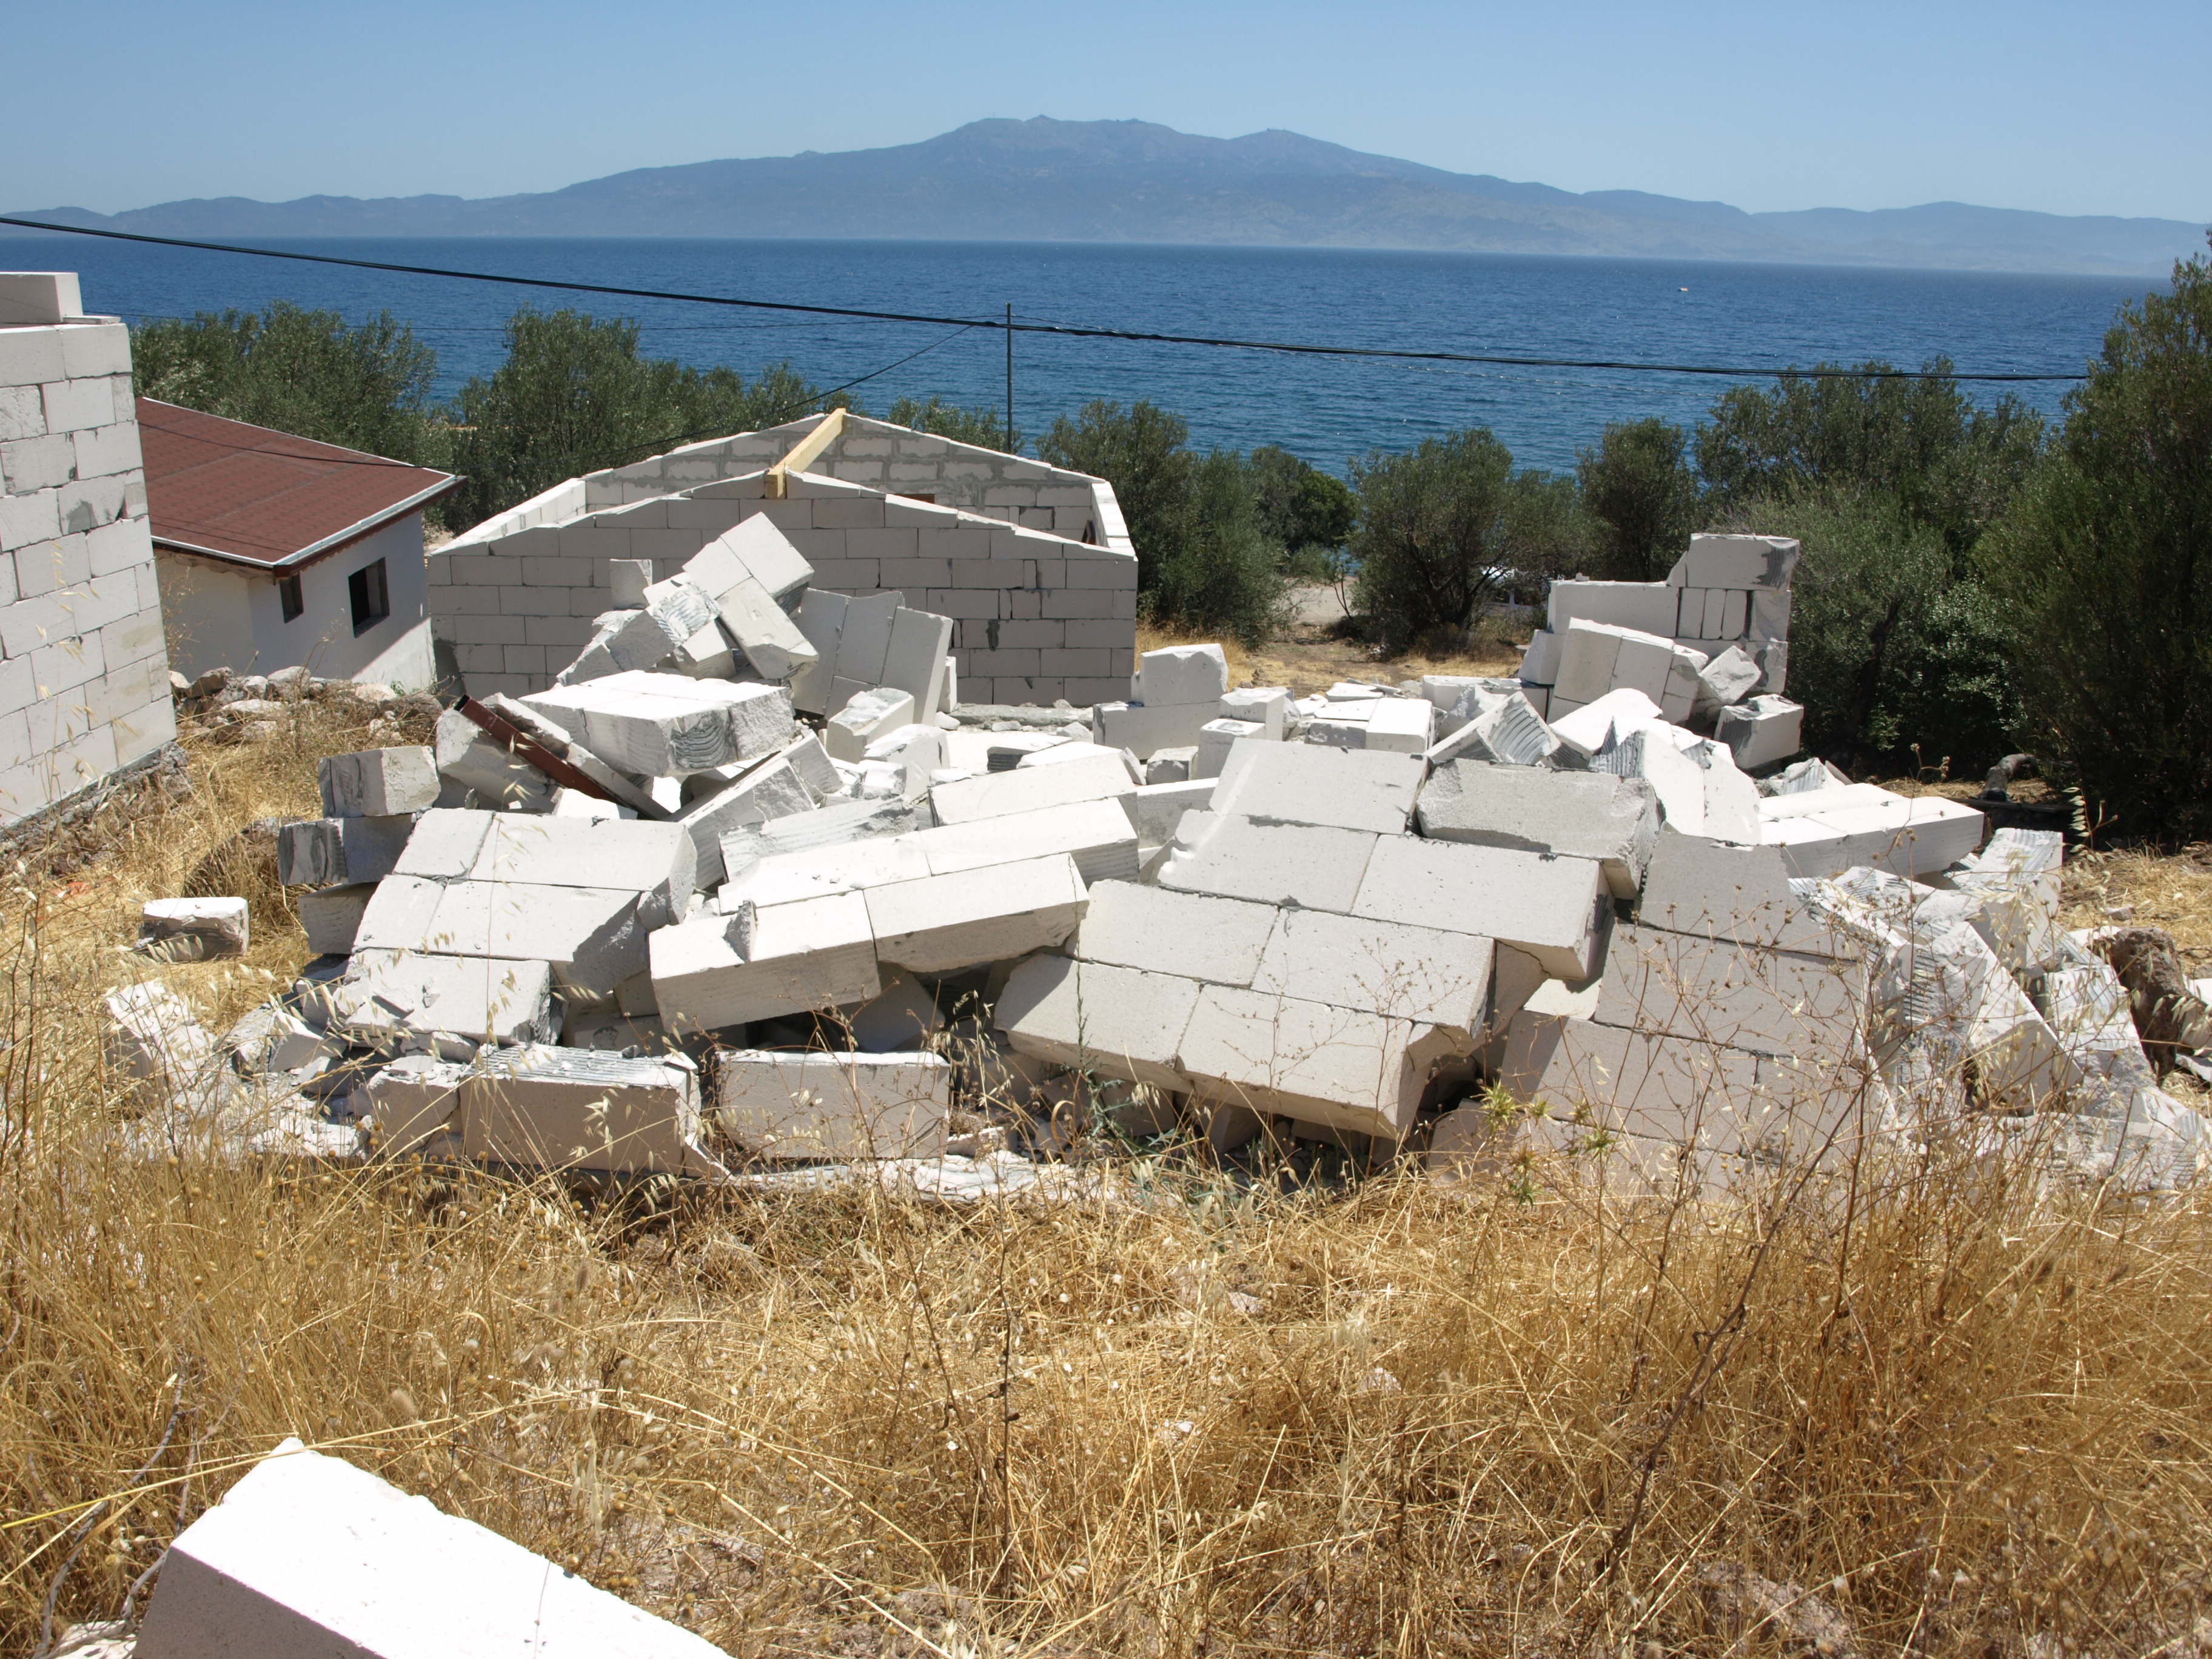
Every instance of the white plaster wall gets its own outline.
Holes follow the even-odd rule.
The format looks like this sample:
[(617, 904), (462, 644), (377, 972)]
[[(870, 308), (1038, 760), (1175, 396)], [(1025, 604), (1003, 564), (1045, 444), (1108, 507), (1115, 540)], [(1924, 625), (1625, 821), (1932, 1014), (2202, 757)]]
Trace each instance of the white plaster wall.
[(217, 666), (232, 666), (250, 672), (257, 653), (249, 593), (252, 579), (241, 570), (157, 549), (156, 563), (170, 666), (190, 679)]
[(114, 771), (150, 756), (174, 738), (175, 728), (131, 383), (128, 330), (112, 317), (0, 326), (0, 823), (10, 823), (95, 785)]

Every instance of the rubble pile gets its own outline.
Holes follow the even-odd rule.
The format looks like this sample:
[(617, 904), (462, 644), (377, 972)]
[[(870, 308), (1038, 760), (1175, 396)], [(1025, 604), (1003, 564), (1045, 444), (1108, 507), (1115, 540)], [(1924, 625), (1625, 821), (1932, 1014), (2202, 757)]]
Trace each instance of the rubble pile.
[[(1838, 1164), (1867, 1146), (2064, 1127), (2075, 1158), (2163, 1185), (2191, 1178), (2208, 1139), (2194, 1114), (2160, 1091), (2100, 941), (2057, 930), (2058, 836), (1986, 828), (1971, 807), (1862, 786), (1796, 753), (1799, 711), (1782, 696), (1794, 541), (1698, 535), (1666, 584), (1560, 582), (1518, 678), (1337, 685), (1318, 697), (1231, 684), (1220, 647), (1183, 645), (1145, 654), (1125, 700), (1084, 710), (961, 707), (945, 617), (823, 591), (784, 533), (753, 517), (658, 583), (645, 563), (616, 573), (617, 609), (549, 690), (447, 709), (432, 744), (325, 759), (322, 817), (283, 826), (278, 860), (320, 958), (289, 994), (216, 1043), (159, 987), (137, 988), (111, 1010), (116, 1066), (174, 1114), (257, 1112), (246, 1149), (444, 1157), (623, 1176), (824, 1170), (864, 1158), (928, 1169), (933, 1191), (1064, 1153), (1102, 1121), (1136, 1135), (1186, 1127), (1227, 1156), (1263, 1134), (1370, 1154), (1423, 1145), (1445, 1176), (1525, 1151), (1572, 1151), (1626, 1185), (1718, 1191), (1784, 1162)], [(200, 919), (176, 937), (219, 939), (228, 923)]]

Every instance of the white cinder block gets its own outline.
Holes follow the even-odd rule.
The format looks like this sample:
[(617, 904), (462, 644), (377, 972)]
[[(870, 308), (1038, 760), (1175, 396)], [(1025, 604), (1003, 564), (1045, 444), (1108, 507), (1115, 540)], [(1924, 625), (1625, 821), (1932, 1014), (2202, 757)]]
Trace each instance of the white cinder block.
[(844, 893), (760, 907), (734, 916), (709, 913), (651, 934), (648, 953), (653, 988), (664, 1023), (672, 1033), (687, 1034), (724, 1028), (784, 1014), (820, 1011), (872, 998), (882, 989), (865, 896)]
[(1436, 710), (1428, 699), (1401, 697), (1382, 700), (1367, 722), (1364, 747), (1367, 750), (1422, 756), (1433, 741)]
[(1291, 693), (1285, 688), (1245, 688), (1230, 690), (1219, 700), (1218, 714), (1221, 719), (1257, 724), (1262, 730), (1257, 734), (1279, 742), (1286, 736), (1291, 712)]
[(1266, 821), (1217, 812), (1185, 815), (1158, 880), (1164, 887), (1277, 905), (1288, 904), (1349, 913), (1378, 838), (1374, 833), (1337, 827)]
[(1413, 1063), (1410, 1050), (1417, 1030), (1411, 1023), (1366, 1012), (1228, 987), (1201, 987), (1178, 1049), (1181, 1067), (1201, 1097), (1243, 1104), (1255, 1112), (1285, 1114), (1304, 1122), (1398, 1140), (1413, 1121), (1425, 1079)]
[(433, 753), (428, 746), (413, 745), (368, 750), (324, 757), (318, 762), (318, 773), (324, 813), (328, 817), (384, 817), (423, 811), (435, 805), (441, 786)]
[(1556, 695), (1549, 728), (1560, 744), (1586, 758), (1601, 752), (1610, 743), (1620, 741), (1631, 733), (1662, 720), (1662, 712), (1653, 699), (1632, 688), (1622, 688), (1561, 715)]
[(1418, 814), (1419, 830), (1425, 838), (1597, 859), (1605, 874), (1608, 890), (1616, 898), (1634, 896), (1648, 866), (1659, 824), (1658, 801), (1650, 786), (1625, 775), (1553, 771), (1540, 767), (1498, 764), (1462, 758), (1437, 767), (1422, 789)]
[(426, 1054), (404, 1054), (373, 1073), (363, 1086), (370, 1100), (371, 1147), (379, 1157), (401, 1157), (417, 1154), (459, 1156), (460, 1152), (460, 1090), (471, 1067)]
[(1200, 728), (1200, 741), (1191, 756), (1190, 777), (1203, 780), (1218, 777), (1235, 744), (1241, 739), (1279, 741), (1279, 737), (1271, 737), (1261, 724), (1255, 721), (1224, 718), (1208, 722)]
[(1142, 790), (1113, 799), (1092, 799), (936, 827), (901, 838), (921, 852), (932, 874), (941, 875), (1063, 854), (1073, 858), (1085, 881), (1136, 878), (1139, 839), (1124, 805), (1144, 793)]
[(721, 1049), (715, 1054), (714, 1111), (720, 1129), (754, 1157), (778, 1159), (932, 1157), (941, 1152), (950, 1105), (953, 1068), (941, 1055), (916, 1052), (818, 1054)]
[(1840, 944), (1826, 927), (1813, 920), (1791, 892), (1780, 848), (1771, 845), (1730, 845), (1662, 826), (1656, 840), (1637, 915), (1644, 925), (1698, 936), (1802, 952), (1834, 954)]
[(994, 1019), (1017, 1052), (1079, 1070), (1095, 1071), (1179, 1092), (1190, 1085), (1176, 1065), (1178, 1048), (1201, 987), (1194, 980), (1053, 955), (1035, 957), (1014, 969), (995, 1005)]
[[(1905, 876), (1923, 876), (1948, 867), (1976, 849), (1986, 823), (1982, 814), (1970, 807), (1937, 797), (1892, 798), (1889, 801), (1869, 805), (1825, 806), (1819, 812), (1770, 820), (1765, 826), (1766, 841), (1780, 847), (1790, 874), (1800, 877), (1833, 875), (1859, 865)], [(1825, 801), (1828, 797), (1849, 794), (1863, 785), (1804, 795), (1762, 799), (1762, 808), (1777, 801)]]
[(854, 765), (864, 759), (869, 744), (885, 733), (915, 722), (916, 708), (914, 698), (906, 691), (879, 686), (853, 696), (826, 724), (823, 740), (831, 757)]
[(1788, 590), (1779, 592), (1763, 590), (1749, 594), (1746, 625), (1738, 630), (1758, 641), (1786, 641), (1789, 636), (1791, 602)]
[(870, 888), (864, 895), (879, 961), (921, 973), (945, 973), (1012, 958), (1060, 945), (1074, 930), (1084, 915), (1085, 886), (1071, 857), (1059, 855)]
[(1560, 665), (1564, 641), (1559, 635), (1546, 630), (1537, 630), (1532, 636), (1516, 672), (1518, 678), (1525, 684), (1548, 686), (1555, 685)]
[(1577, 619), (1664, 635), (1671, 634), (1679, 611), (1675, 589), (1665, 584), (1578, 580), (1554, 581), (1550, 591), (1547, 611), (1548, 631), (1563, 635)]
[(834, 666), (835, 678), (857, 683), (860, 687), (882, 687), (892, 629), (900, 604), (900, 593), (893, 592), (853, 599), (846, 605)]
[(1715, 737), (1732, 751), (1739, 766), (1747, 769), (1770, 765), (1795, 755), (1801, 746), (1803, 707), (1783, 697), (1762, 696), (1719, 711), (1715, 726)]
[(1196, 746), (1202, 727), (1214, 717), (1218, 701), (1212, 704), (1141, 706), (1116, 702), (1099, 703), (1092, 711), (1095, 739), (1103, 745), (1127, 750), (1143, 761), (1160, 748)]
[(656, 778), (698, 771), (763, 755), (788, 743), (794, 733), (791, 697), (780, 687), (696, 681), (680, 675), (628, 671), (582, 684), (553, 688), (520, 699), (526, 705), (549, 717), (600, 758), (631, 774)]
[(1788, 588), (1800, 554), (1800, 544), (1794, 538), (1756, 535), (1693, 532), (1688, 550), (1674, 568), (1682, 586), (1724, 589)]
[(951, 703), (945, 689), (945, 677), (953, 628), (952, 619), (921, 611), (902, 608), (894, 613), (882, 677), (882, 684), (908, 692), (915, 700), (917, 720), (927, 723)]
[[(467, 874), (475, 864), (495, 816), (491, 811), (447, 808), (428, 811), (418, 819), (392, 867), (392, 873), (438, 880), (459, 878)], [(331, 879), (356, 879), (349, 859), (346, 874)]]
[(169, 962), (200, 961), (244, 956), (249, 946), (250, 919), (246, 898), (216, 896), (151, 900), (143, 906), (137, 939), (137, 948), (143, 953)]
[(697, 1081), (690, 1062), (679, 1056), (628, 1058), (586, 1049), (532, 1044), (484, 1056), (462, 1086), (460, 1118), (465, 1156), (486, 1164), (527, 1169), (578, 1169), (622, 1174), (720, 1173), (701, 1149)]
[(543, 961), (497, 960), (358, 949), (345, 979), (333, 991), (335, 1022), (351, 1041), (386, 1049), (405, 1038), (448, 1035), (462, 1045), (507, 1044), (541, 1039), (552, 1033), (551, 975)]
[(1474, 935), (1298, 909), (1276, 911), (1275, 921), (1250, 988), (1304, 1001), (1392, 1016), (1471, 1033), (1480, 1030), (1488, 1002), (1493, 955), (1492, 941)]
[(608, 562), (611, 608), (642, 610), (646, 602), (646, 591), (653, 583), (653, 561), (617, 559)]
[(1618, 653), (1626, 629), (1577, 619), (1565, 628), (1555, 685), (1557, 694), (1585, 703), (1595, 701), (1614, 687)]
[(584, 889), (617, 889), (639, 895), (641, 921), (649, 928), (684, 916), (697, 879), (693, 841), (680, 823), (614, 819), (592, 820), (504, 815), (493, 819), (468, 870), (468, 879), (481, 883), (512, 883)]
[(1217, 705), (1229, 690), (1228, 670), (1223, 649), (1218, 643), (1169, 647), (1144, 653), (1139, 659), (1136, 696), (1146, 707), (1199, 704)]
[(284, 886), (375, 883), (392, 872), (408, 848), (417, 821), (410, 813), (386, 817), (306, 819), (280, 825), (276, 840), (279, 880)]
[(1385, 837), (1377, 842), (1362, 878), (1352, 913), (1369, 919), (1434, 927), (1507, 942), (1534, 957), (1554, 976), (1571, 981), (1589, 977), (1596, 969), (1611, 899), (1597, 860), (1501, 848), (1432, 842), (1410, 837)]
[(641, 915), (645, 904), (636, 889), (543, 885), (499, 880), (455, 882), (440, 888), (434, 919), (417, 947), (434, 954), (476, 957), (534, 959), (549, 963), (561, 988), (595, 998), (611, 997), (619, 985), (647, 969), (646, 939), (650, 930)]
[[(722, 883), (726, 872), (721, 849), (722, 838), (734, 830), (815, 809), (820, 798), (804, 776), (790, 750), (744, 769), (737, 777), (689, 803), (676, 821), (690, 838), (696, 855), (696, 885), (703, 890)], [(793, 748), (805, 747), (820, 753), (818, 742), (810, 734)]]
[(717, 598), (720, 621), (755, 671), (770, 680), (787, 680), (817, 659), (817, 651), (789, 615), (760, 584), (748, 576)]
[(1085, 961), (1176, 975), (1190, 979), (1240, 986), (1250, 986), (1279, 915), (1274, 907), (1121, 881), (1093, 884), (1089, 892), (1090, 903), (1075, 940), (1075, 951)]
[[(1145, 786), (1117, 799), (1134, 829), (1139, 846), (1149, 850), (1164, 846), (1173, 836), (1186, 811), (1204, 811), (1209, 806), (1215, 787), (1215, 780), (1208, 778), (1178, 783)], [(1086, 869), (1086, 880), (1097, 879)]]
[(294, 902), (311, 951), (319, 955), (346, 955), (353, 951), (360, 922), (376, 887), (373, 882), (319, 889), (299, 895)]
[(481, 1526), (451, 1516), (342, 1461), (308, 1451), (295, 1439), (284, 1441), (173, 1542), (137, 1642), (143, 1659), (216, 1659), (216, 1656), (343, 1654), (353, 1659), (407, 1659), (423, 1655), (526, 1651), (541, 1659), (720, 1659), (720, 1650), (679, 1627), (653, 1616)]
[(1310, 824), (1397, 834), (1406, 830), (1425, 769), (1420, 755), (1340, 750), (1326, 746), (1246, 740), (1234, 744), (1212, 799), (1215, 811), (1295, 824)]
[(706, 545), (686, 563), (685, 573), (712, 595), (719, 597), (748, 575), (778, 600), (805, 586), (813, 580), (813, 568), (783, 532), (763, 514), (747, 518)]
[(1087, 800), (1105, 800), (1133, 792), (1139, 787), (1119, 753), (1103, 750), (1079, 756), (1066, 763), (1032, 768), (1018, 765), (1014, 769), (939, 784), (931, 789), (931, 803), (940, 824), (955, 824)]

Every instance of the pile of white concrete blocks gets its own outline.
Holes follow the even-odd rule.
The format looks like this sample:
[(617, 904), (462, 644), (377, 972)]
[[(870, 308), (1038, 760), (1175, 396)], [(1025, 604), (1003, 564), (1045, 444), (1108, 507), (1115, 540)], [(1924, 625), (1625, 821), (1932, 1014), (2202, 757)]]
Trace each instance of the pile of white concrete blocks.
[(1791, 580), (1801, 551), (1795, 539), (1756, 535), (1698, 533), (1664, 583), (1558, 580), (1549, 594), (1547, 628), (1534, 634), (1518, 672), (1526, 696), (1538, 714), (1556, 720), (1623, 688), (1638, 690), (1674, 723), (1696, 726), (1727, 744), (1747, 770), (1788, 759), (1799, 747), (1802, 708), (1785, 697)]

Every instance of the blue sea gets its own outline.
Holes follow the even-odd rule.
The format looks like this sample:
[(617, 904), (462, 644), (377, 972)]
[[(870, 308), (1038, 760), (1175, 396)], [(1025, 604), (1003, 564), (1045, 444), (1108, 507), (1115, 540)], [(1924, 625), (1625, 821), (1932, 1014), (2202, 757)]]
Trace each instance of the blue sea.
[[(1010, 303), (1018, 319), (1310, 343), (1741, 367), (1756, 371), (1877, 359), (1911, 368), (1944, 355), (1961, 371), (2077, 372), (2143, 280), (1477, 254), (1103, 245), (775, 240), (396, 239), (270, 242), (270, 246), (406, 264), (732, 296), (998, 319)], [(636, 319), (647, 352), (752, 373), (781, 361), (823, 387), (862, 380), (854, 394), (877, 413), (903, 394), (1001, 407), (1006, 373), (1004, 331), (818, 319), (544, 291), (72, 237), (29, 236), (0, 241), (0, 264), (79, 270), (88, 308), (138, 319), (287, 300), (359, 319), (388, 308), (437, 349), (444, 392), (499, 364), (501, 321), (521, 302)], [(1017, 334), (1014, 416), (1031, 444), (1052, 418), (1095, 399), (1149, 399), (1185, 416), (1199, 447), (1279, 444), (1335, 472), (1349, 457), (1478, 423), (1492, 428), (1525, 465), (1563, 467), (1611, 421), (1654, 415), (1693, 423), (1731, 381), (1690, 375), (1384, 362)], [(2055, 414), (2065, 386), (1975, 388), (1985, 402), (2006, 392)]]

